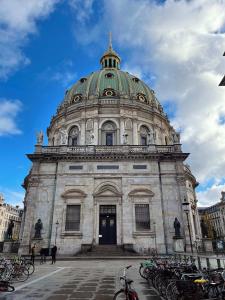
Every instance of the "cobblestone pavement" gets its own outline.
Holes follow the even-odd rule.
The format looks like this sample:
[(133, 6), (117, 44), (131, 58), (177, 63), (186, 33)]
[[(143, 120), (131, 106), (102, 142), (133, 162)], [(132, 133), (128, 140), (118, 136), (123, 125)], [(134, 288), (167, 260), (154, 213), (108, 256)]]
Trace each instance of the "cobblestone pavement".
[(112, 300), (115, 292), (117, 290), (121, 287), (119, 282), (118, 277), (122, 272), (123, 267), (131, 264), (132, 268), (128, 272), (128, 276), (134, 281), (133, 286), (138, 293), (140, 300), (159, 300), (161, 299), (153, 288), (149, 287), (144, 279), (141, 278), (138, 271), (140, 261), (134, 260), (80, 260), (76, 261), (60, 261), (53, 265), (49, 264), (49, 262), (43, 265), (36, 264), (36, 271), (26, 282), (15, 284), (16, 291), (12, 293), (0, 293), (0, 300), (32, 300), (36, 299), (53, 300), (68, 300), (72, 299), (81, 300)]

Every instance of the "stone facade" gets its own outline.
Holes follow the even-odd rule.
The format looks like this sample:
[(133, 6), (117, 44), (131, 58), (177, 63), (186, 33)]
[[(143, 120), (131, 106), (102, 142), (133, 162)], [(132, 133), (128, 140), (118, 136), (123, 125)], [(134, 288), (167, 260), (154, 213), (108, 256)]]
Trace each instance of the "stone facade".
[(6, 237), (8, 226), (11, 220), (12, 220), (14, 224), (12, 238), (14, 240), (19, 240), (21, 223), (22, 218), (23, 210), (21, 209), (17, 206), (15, 207), (9, 204), (5, 203), (4, 204), (4, 199), (2, 195), (0, 195), (0, 241), (4, 241), (7, 237)]
[[(183, 164), (188, 154), (181, 151), (180, 136), (171, 125), (153, 91), (139, 79), (119, 69), (120, 59), (111, 46), (101, 59), (102, 70), (80, 79), (66, 94), (48, 128), (48, 145), (43, 147), (43, 133), (39, 133), (34, 153), (27, 155), (33, 164), (31, 170), (24, 183), (26, 191), (24, 224), (20, 252), (26, 254), (32, 243), (36, 242), (41, 247), (50, 247), (56, 243), (60, 254), (74, 254), (80, 251), (84, 245), (113, 244), (132, 247), (136, 251), (141, 253), (154, 248), (160, 253), (174, 253), (174, 220), (176, 216), (181, 224), (181, 236), (185, 241), (187, 251), (189, 242), (186, 221), (182, 206), (184, 199), (190, 203), (191, 228), (195, 240), (200, 234), (195, 192), (196, 181), (189, 168)], [(43, 225), (40, 239), (35, 239), (35, 224), (39, 218)], [(197, 224), (194, 229), (193, 215)]]

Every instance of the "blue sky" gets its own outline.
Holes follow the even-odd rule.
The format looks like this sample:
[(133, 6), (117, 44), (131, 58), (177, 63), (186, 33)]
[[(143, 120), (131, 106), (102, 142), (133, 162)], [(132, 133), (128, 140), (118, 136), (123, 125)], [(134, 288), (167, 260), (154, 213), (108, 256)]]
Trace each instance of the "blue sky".
[(25, 154), (33, 152), (36, 139), (36, 132), (41, 130), (46, 131), (50, 121), (67, 88), (79, 78), (99, 68), (99, 59), (107, 46), (109, 30), (113, 32), (113, 46), (122, 58), (122, 68), (140, 77), (154, 89), (159, 100), (164, 106), (174, 126), (182, 132), (183, 150), (192, 153), (188, 162), (199, 182), (198, 195), (201, 206), (219, 201), (221, 189), (225, 189), (225, 106), (224, 89), (217, 87), (225, 71), (225, 60), (223, 56), (225, 41), (224, 31), (225, 17), (225, 1), (203, 0), (197, 2), (183, 0), (179, 1), (114, 0), (66, 0), (14, 0), (10, 1), (2, 0), (0, 8), (0, 131), (1, 156), (0, 191), (10, 203), (21, 203), (24, 193), (21, 184), (31, 165)]

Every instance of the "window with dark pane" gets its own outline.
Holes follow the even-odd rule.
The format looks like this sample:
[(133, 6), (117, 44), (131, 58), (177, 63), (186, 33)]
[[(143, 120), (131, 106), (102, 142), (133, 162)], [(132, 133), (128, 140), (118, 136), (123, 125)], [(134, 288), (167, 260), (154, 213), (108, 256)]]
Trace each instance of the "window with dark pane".
[(68, 231), (79, 231), (80, 229), (80, 205), (67, 205), (66, 216), (66, 223), (65, 230)]
[(146, 146), (147, 144), (147, 137), (142, 136), (141, 139), (141, 145)]
[(113, 133), (106, 133), (106, 145), (108, 146), (112, 146), (113, 144)]
[(79, 128), (76, 126), (75, 126), (71, 128), (69, 132), (68, 139), (68, 145), (70, 146), (74, 146), (78, 145), (79, 141), (78, 143), (79, 137)]
[(150, 228), (150, 222), (149, 205), (147, 204), (135, 204), (135, 212), (136, 226), (136, 230), (138, 231), (149, 230)]

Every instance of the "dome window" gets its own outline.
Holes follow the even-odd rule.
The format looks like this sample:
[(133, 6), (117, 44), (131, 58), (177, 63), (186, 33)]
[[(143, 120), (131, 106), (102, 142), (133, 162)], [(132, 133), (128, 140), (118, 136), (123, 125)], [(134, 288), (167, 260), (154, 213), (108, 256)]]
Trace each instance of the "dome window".
[(80, 81), (82, 83), (83, 83), (88, 79), (86, 78), (81, 78)]
[(135, 82), (139, 82), (140, 80), (136, 77), (135, 77), (131, 79)]
[(103, 96), (112, 97), (116, 95), (115, 91), (112, 89), (105, 89), (103, 93)]
[(142, 102), (145, 103), (147, 103), (147, 100), (145, 95), (141, 93), (140, 93), (138, 94), (137, 95), (137, 99)]
[(77, 94), (72, 97), (72, 101), (70, 102), (75, 103), (80, 102), (82, 99), (82, 95), (81, 94)]
[(113, 78), (114, 76), (114, 74), (112, 73), (106, 73), (105, 76), (107, 78)]
[(77, 126), (73, 126), (70, 130), (69, 132), (68, 139), (68, 145), (71, 146), (75, 146), (79, 144), (79, 128)]
[(140, 144), (143, 146), (147, 146), (148, 142), (148, 139), (149, 131), (148, 127), (147, 127), (143, 125), (142, 125), (140, 129)]

